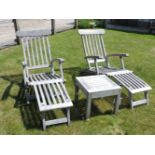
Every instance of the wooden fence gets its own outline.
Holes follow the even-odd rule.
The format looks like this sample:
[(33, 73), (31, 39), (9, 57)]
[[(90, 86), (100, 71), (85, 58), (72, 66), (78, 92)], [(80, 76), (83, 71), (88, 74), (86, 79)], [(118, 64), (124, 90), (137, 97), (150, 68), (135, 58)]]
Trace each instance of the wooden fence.
[(74, 28), (76, 28), (77, 20), (73, 19), (21, 19), (15, 20), (17, 19), (12, 19), (6, 20), (8, 19), (2, 19), (4, 20), (0, 20), (0, 49), (11, 45), (15, 45), (20, 43), (17, 37), (16, 36), (16, 31), (21, 30), (21, 31), (34, 30), (45, 29), (49, 29), (51, 30), (51, 34), (56, 34), (54, 33), (59, 32)]

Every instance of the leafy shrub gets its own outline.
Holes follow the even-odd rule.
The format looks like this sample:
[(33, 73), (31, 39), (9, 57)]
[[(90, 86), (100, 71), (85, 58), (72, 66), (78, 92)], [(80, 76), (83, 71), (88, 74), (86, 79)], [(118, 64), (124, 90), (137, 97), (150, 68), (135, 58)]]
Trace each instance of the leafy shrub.
[(103, 28), (104, 26), (104, 20), (102, 19), (79, 19), (78, 22), (78, 28), (86, 29), (89, 28), (93, 28), (98, 27)]

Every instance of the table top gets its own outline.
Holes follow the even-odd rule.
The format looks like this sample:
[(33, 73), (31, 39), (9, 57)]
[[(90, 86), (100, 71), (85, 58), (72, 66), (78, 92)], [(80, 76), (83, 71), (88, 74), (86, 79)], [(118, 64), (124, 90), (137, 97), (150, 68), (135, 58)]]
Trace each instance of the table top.
[(94, 92), (107, 91), (120, 89), (122, 88), (113, 81), (105, 75), (94, 75), (96, 76), (92, 75), (94, 76), (86, 76), (80, 77), (76, 77), (76, 81), (77, 85), (78, 85), (84, 89), (89, 92)]

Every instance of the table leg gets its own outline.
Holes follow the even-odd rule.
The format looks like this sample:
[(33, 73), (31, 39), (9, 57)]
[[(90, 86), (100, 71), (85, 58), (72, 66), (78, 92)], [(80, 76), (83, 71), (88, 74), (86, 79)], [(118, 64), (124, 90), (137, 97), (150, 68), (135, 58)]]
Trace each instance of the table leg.
[(70, 108), (67, 108), (67, 120), (69, 126), (70, 124)]
[(116, 114), (118, 112), (121, 100), (121, 97), (120, 92), (117, 96), (117, 99), (116, 99), (114, 112)]
[(77, 108), (78, 100), (79, 90), (78, 86), (75, 85), (75, 98), (74, 103), (75, 101), (75, 105)]
[(86, 120), (90, 118), (91, 110), (91, 96), (88, 95), (87, 99), (86, 110)]

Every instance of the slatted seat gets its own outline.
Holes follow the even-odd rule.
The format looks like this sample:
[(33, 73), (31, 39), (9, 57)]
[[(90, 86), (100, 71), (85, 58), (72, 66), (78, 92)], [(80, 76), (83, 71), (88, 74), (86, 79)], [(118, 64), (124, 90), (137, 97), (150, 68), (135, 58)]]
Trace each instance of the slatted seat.
[[(84, 30), (79, 30), (79, 33), (81, 36), (82, 41), (85, 55), (89, 68), (89, 69), (92, 73), (99, 74), (105, 74), (113, 78), (117, 83), (126, 88), (129, 93), (130, 102), (131, 108), (132, 108), (137, 105), (144, 104), (149, 102), (148, 95), (148, 91), (152, 88), (145, 82), (131, 71), (125, 69), (124, 61), (123, 57), (127, 57), (129, 55), (127, 54), (112, 54), (108, 55), (106, 51), (104, 43), (103, 36), (105, 34), (105, 30), (101, 29), (86, 29)], [(121, 66), (120, 68), (114, 68), (110, 66), (109, 59), (109, 58), (113, 56), (114, 57), (119, 57)], [(144, 92), (144, 99), (137, 101), (133, 101), (133, 94), (140, 93), (140, 92)]]
[[(143, 104), (148, 104), (149, 102), (148, 95), (148, 91), (152, 89), (147, 83), (134, 74), (132, 73), (134, 72), (127, 70), (123, 70), (125, 71), (119, 71), (115, 72), (107, 73), (107, 75), (112, 77), (118, 82), (124, 86), (128, 91), (129, 92), (130, 102), (131, 108), (133, 108), (135, 106)], [(133, 94), (140, 93), (140, 92), (144, 92), (144, 99), (136, 101), (133, 101)]]
[[(61, 78), (55, 75), (52, 75), (52, 73), (40, 73), (38, 74), (32, 74), (30, 75), (28, 81), (29, 79), (29, 84), (32, 85), (42, 84), (43, 82), (43, 84), (46, 83), (59, 82), (63, 82), (63, 79), (59, 79)], [(53, 79), (52, 81), (50, 80)]]
[[(25, 90), (27, 98), (27, 101), (29, 104), (30, 100), (30, 96), (31, 96), (29, 91), (30, 85), (34, 90), (35, 94), (40, 112), (41, 112), (42, 121), (43, 125), (43, 129), (46, 129), (46, 126), (55, 124), (68, 122), (69, 125), (70, 123), (70, 107), (73, 106), (72, 102), (68, 94), (64, 84), (63, 70), (62, 67), (63, 59), (60, 58), (54, 59), (51, 56), (50, 44), (49, 43), (48, 37), (51, 33), (51, 31), (47, 30), (43, 30), (39, 31), (18, 31), (16, 36), (20, 37), (22, 43), (23, 49), (24, 59), (23, 66), (23, 70), (25, 86)], [(45, 116), (47, 111), (49, 111), (57, 109), (63, 109), (64, 107), (67, 111), (67, 117), (55, 119), (53, 120), (45, 120)], [(55, 62), (59, 62), (60, 76), (55, 73), (54, 68), (54, 64)], [(39, 69), (43, 69), (46, 68), (50, 68), (51, 72), (35, 73), (33, 73), (34, 69), (36, 71)]]

